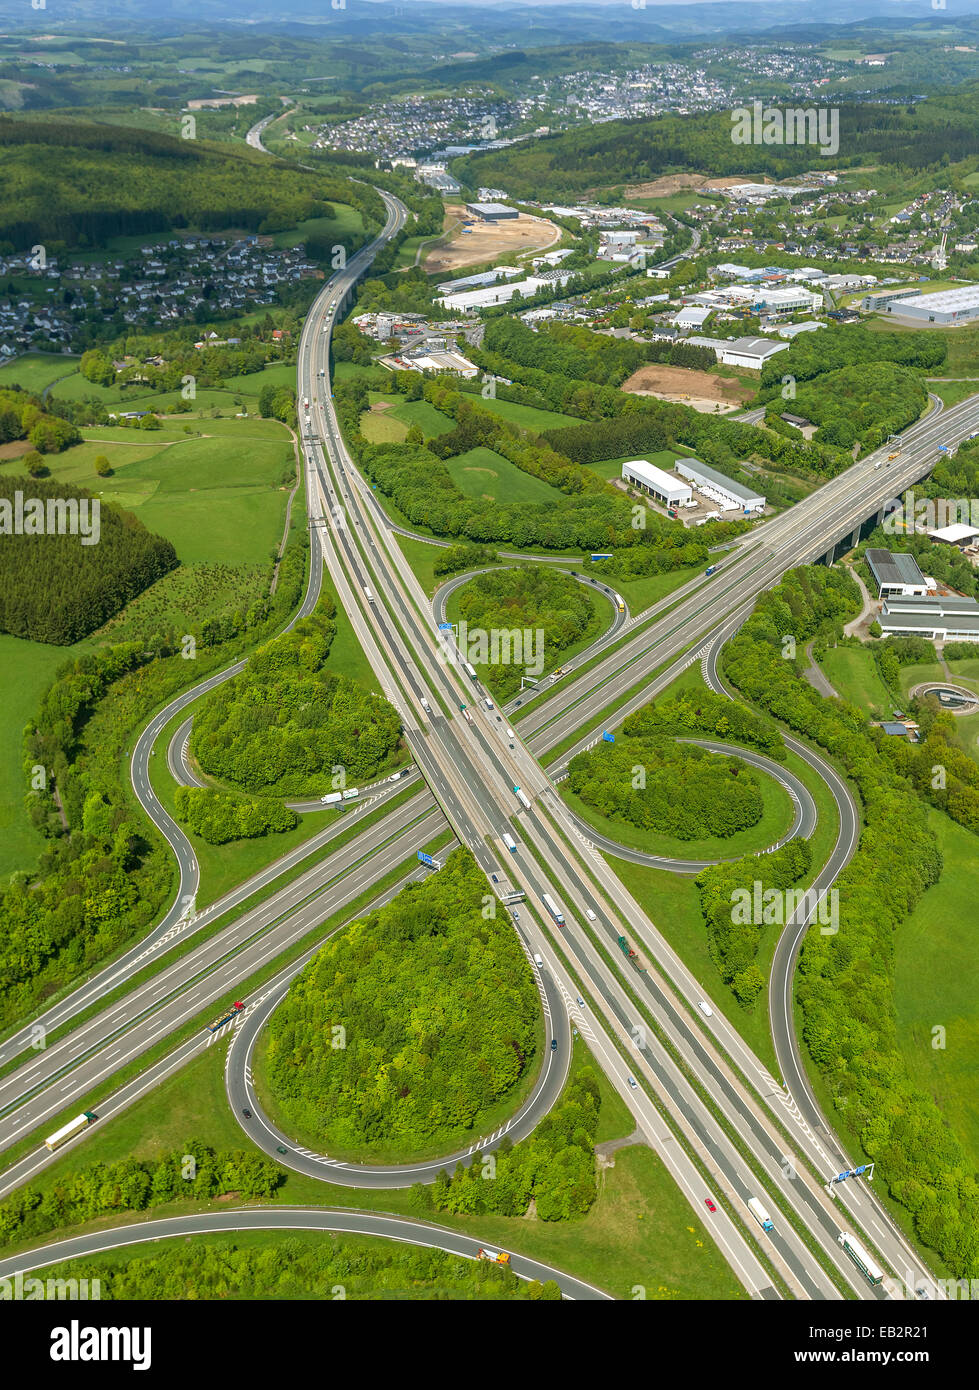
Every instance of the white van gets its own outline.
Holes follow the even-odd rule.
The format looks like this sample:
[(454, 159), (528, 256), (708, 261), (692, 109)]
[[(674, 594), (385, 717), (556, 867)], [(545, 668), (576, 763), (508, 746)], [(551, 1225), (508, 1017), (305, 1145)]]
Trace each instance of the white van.
[(487, 696), (484, 701), (485, 707), (489, 710), (493, 710), (494, 706), (493, 701)]
[(544, 963), (541, 956), (539, 954), (535, 953), (533, 958), (536, 966), (539, 968), (543, 968)]
[(713, 1012), (710, 1006), (704, 1001), (698, 1001), (698, 1006), (702, 1013), (707, 1017), (713, 1017)]
[(586, 916), (589, 920), (593, 922), (597, 920), (596, 915), (594, 911), (590, 909), (586, 909)]
[(507, 737), (511, 740), (515, 738), (514, 732), (509, 726), (506, 730)]

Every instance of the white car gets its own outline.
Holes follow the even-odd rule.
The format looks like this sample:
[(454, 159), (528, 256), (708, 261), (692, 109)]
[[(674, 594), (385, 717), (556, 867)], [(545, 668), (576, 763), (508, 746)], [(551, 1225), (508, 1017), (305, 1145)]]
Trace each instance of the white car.
[(627, 1079), (629, 1084), (631, 1088), (636, 1089), (637, 1087), (637, 1083), (633, 1077), (630, 1074)]

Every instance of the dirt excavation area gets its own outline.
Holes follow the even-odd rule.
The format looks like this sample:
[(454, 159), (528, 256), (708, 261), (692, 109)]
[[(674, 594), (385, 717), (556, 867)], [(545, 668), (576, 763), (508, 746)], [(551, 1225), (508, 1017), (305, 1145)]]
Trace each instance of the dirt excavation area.
[[(561, 229), (545, 219), (523, 214), (516, 218), (493, 223), (471, 218), (462, 205), (447, 203), (444, 229), (445, 243), (433, 247), (424, 258), (423, 268), (427, 274), (442, 273), (466, 266), (493, 260), (503, 254), (514, 251), (544, 250), (556, 244), (562, 235)], [(471, 220), (470, 228), (462, 228), (463, 219)]]
[(771, 181), (767, 176), (761, 175), (754, 177), (749, 175), (725, 176), (714, 178), (700, 174), (676, 174), (658, 178), (644, 183), (626, 186), (625, 195), (628, 199), (652, 199), (668, 197), (689, 190), (698, 190), (708, 187), (716, 189), (729, 187), (748, 182), (762, 183)]
[(724, 410), (738, 408), (753, 397), (754, 391), (734, 378), (721, 377), (701, 370), (649, 363), (640, 368), (622, 384), (622, 390), (632, 394), (653, 396), (666, 401), (683, 403), (697, 410), (714, 412), (719, 403)]

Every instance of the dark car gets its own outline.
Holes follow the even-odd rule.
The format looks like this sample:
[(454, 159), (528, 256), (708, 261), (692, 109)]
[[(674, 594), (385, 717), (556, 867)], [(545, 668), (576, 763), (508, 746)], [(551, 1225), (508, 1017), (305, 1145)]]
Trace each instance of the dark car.
[(277, 1152), (281, 1154), (286, 1154), (288, 1151), (285, 1146), (277, 1146)]
[(705, 1204), (710, 1212), (716, 1212), (717, 1209), (715, 1203), (709, 1198), (705, 1199)]
[(251, 1111), (245, 1107), (242, 1111), (243, 1116), (247, 1119), (251, 1119)]
[(495, 874), (491, 874), (491, 878), (492, 882), (497, 883), (499, 882), (499, 877)]
[(552, 1039), (550, 1045), (552, 1050), (556, 1050), (558, 1045), (556, 1039)]

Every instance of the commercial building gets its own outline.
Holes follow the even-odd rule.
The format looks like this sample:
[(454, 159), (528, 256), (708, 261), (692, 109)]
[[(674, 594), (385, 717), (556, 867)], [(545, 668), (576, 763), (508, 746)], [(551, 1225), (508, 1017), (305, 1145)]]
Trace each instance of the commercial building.
[(955, 325), (979, 318), (979, 285), (967, 285), (937, 292), (917, 294), (886, 305), (885, 312), (898, 314), (903, 318), (943, 325)]
[(530, 276), (525, 279), (507, 284), (497, 284), (462, 292), (443, 295), (439, 301), (449, 311), (461, 310), (467, 312), (509, 302), (516, 297), (530, 297), (546, 286), (563, 285), (572, 277), (572, 272), (549, 271), (543, 276)]
[(483, 221), (492, 222), (517, 218), (519, 214), (517, 210), (500, 203), (492, 202), (475, 202), (466, 204), (466, 211)]
[(722, 511), (741, 509), (746, 513), (764, 510), (765, 498), (716, 470), (694, 459), (687, 458), (676, 461), (676, 472), (691, 482), (701, 493), (717, 503)]
[(979, 529), (963, 523), (954, 523), (941, 528), (928, 531), (929, 539), (941, 543), (954, 545), (963, 550), (979, 536)]
[(710, 307), (689, 306), (682, 309), (674, 316), (673, 323), (678, 328), (701, 328), (714, 310)]
[(636, 460), (623, 463), (621, 475), (624, 480), (670, 507), (693, 500), (691, 487), (645, 460)]
[(887, 311), (889, 305), (896, 301), (918, 295), (918, 286), (905, 285), (899, 288), (879, 291), (865, 295), (861, 302), (861, 309), (865, 312), (872, 312)]
[(926, 598), (916, 597), (892, 597), (884, 601), (879, 620), (883, 635), (916, 635), (939, 641), (979, 641), (979, 606), (974, 599), (953, 595)]
[(700, 337), (694, 336), (687, 340), (691, 345), (710, 347), (715, 350), (718, 361), (723, 364), (760, 370), (771, 357), (780, 352), (787, 350), (790, 344), (759, 337), (741, 337), (729, 340), (710, 337)]
[(885, 598), (892, 596), (925, 596), (930, 586), (913, 556), (905, 552), (893, 552), (887, 549), (869, 548), (865, 553), (865, 559), (878, 589), (878, 597)]

